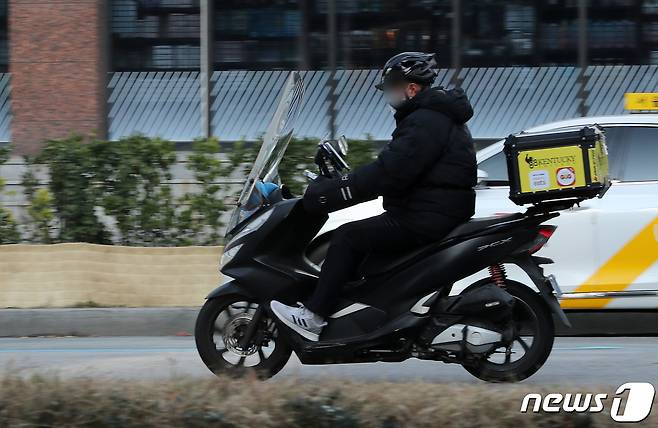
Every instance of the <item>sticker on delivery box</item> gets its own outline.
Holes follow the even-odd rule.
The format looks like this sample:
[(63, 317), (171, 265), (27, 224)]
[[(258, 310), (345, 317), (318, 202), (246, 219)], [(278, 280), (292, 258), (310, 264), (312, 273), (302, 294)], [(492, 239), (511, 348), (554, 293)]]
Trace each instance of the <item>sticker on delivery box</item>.
[(563, 168), (558, 168), (556, 174), (556, 178), (558, 185), (563, 186), (573, 186), (576, 180), (576, 176), (575, 171), (573, 167), (561, 167)]
[(534, 171), (529, 171), (529, 182), (531, 190), (539, 190), (546, 189), (550, 187), (550, 183), (549, 174), (547, 170), (538, 170)]

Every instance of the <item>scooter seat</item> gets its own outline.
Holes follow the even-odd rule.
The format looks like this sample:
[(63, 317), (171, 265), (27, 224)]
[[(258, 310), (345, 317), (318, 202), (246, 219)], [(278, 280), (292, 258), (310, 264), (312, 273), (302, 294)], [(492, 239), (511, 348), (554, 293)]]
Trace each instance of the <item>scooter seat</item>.
[(477, 218), (473, 218), (466, 222), (458, 226), (442, 240), (446, 240), (463, 235), (468, 235), (495, 225), (517, 219), (523, 216), (521, 213), (516, 213), (510, 214)]
[(477, 218), (472, 219), (458, 226), (446, 236), (438, 241), (429, 243), (413, 249), (399, 252), (374, 252), (368, 255), (359, 268), (359, 277), (368, 277), (387, 272), (396, 268), (413, 259), (434, 247), (438, 247), (443, 242), (463, 235), (465, 236), (498, 224), (503, 223), (523, 216), (520, 212), (515, 214), (496, 216)]

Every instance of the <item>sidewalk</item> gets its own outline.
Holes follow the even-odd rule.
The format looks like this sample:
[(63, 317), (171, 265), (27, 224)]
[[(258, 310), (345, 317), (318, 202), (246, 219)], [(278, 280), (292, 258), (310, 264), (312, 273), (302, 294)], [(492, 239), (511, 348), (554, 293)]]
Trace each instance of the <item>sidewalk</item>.
[[(194, 333), (194, 324), (200, 307), (168, 307), (166, 308), (94, 308), (72, 309), (0, 309), (0, 337), (47, 336), (159, 336), (190, 335)], [(555, 320), (556, 334), (562, 336), (658, 336), (658, 312), (620, 312), (608, 311), (606, 312), (568, 312), (567, 314), (573, 325), (569, 330), (560, 325), (559, 321)]]
[(189, 335), (193, 334), (196, 317), (199, 311), (199, 307), (187, 307), (183, 308), (95, 308), (73, 309), (0, 309), (0, 337), (45, 336), (158, 336)]

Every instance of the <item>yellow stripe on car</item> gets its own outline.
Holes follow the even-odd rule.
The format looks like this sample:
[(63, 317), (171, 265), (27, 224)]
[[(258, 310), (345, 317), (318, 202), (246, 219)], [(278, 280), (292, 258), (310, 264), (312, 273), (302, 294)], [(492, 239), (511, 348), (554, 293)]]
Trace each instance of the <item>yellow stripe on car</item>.
[[(598, 292), (617, 292), (626, 290), (635, 280), (658, 260), (658, 238), (657, 234), (658, 224), (658, 217), (656, 217), (607, 261), (592, 275), (574, 291), (575, 293)], [(566, 309), (599, 309), (604, 307), (614, 299), (610, 298), (603, 298), (587, 299), (569, 298), (561, 300), (561, 306)]]

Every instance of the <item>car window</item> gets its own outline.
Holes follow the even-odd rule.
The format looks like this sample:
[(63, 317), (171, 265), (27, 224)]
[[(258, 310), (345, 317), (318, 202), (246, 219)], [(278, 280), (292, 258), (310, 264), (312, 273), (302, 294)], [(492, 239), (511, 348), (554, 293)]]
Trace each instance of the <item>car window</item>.
[[(658, 180), (658, 167), (655, 162), (658, 158), (658, 127), (651, 127), (612, 126), (604, 128), (608, 150), (610, 178), (625, 181), (643, 181)], [(489, 176), (485, 181), (488, 186), (509, 185), (506, 159), (502, 151), (479, 163), (478, 168), (486, 172)]]
[(489, 175), (485, 181), (486, 184), (491, 186), (500, 185), (508, 185), (509, 183), (506, 159), (502, 151), (497, 153), (497, 154), (483, 161), (478, 164), (478, 169), (485, 171)]
[(626, 140), (626, 136), (631, 128), (629, 127), (623, 127), (603, 127), (606, 138), (606, 145), (608, 149), (609, 174), (611, 179), (620, 179), (621, 175), (621, 167), (623, 163), (623, 153), (622, 149), (624, 145), (619, 143)]
[(620, 136), (619, 142), (624, 146), (623, 154), (619, 161), (617, 177), (612, 177), (625, 181), (658, 181), (658, 128), (650, 127), (626, 127)]

